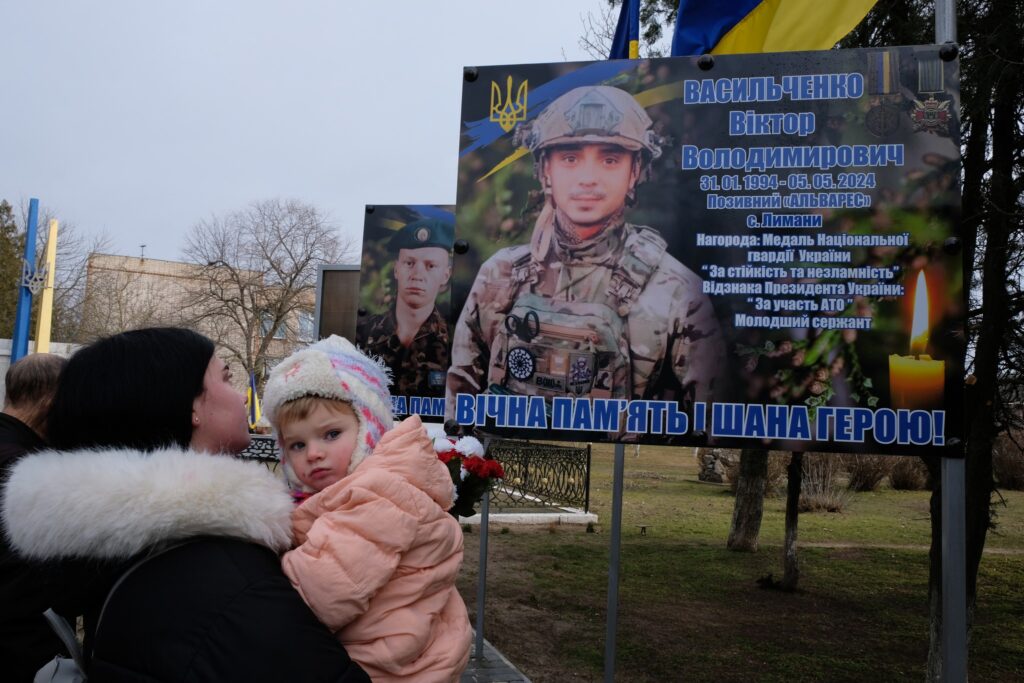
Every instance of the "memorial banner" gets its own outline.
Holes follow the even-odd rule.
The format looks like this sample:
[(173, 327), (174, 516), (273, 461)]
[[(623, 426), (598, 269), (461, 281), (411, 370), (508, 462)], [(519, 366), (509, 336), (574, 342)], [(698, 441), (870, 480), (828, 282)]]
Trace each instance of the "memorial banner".
[(963, 430), (965, 284), (957, 228), (960, 194), (958, 63), (940, 60), (937, 46), (485, 67), (465, 71), (457, 203), (457, 242), (453, 279), (451, 367), (447, 377), (447, 415), (483, 432), (512, 437), (754, 447), (794, 450), (955, 455)]
[(454, 226), (454, 207), (425, 205), (367, 206), (364, 227), (356, 344), (363, 350), (383, 360), (391, 370), (393, 410), (396, 416), (415, 414), (431, 418), (442, 418), (444, 414), (445, 375), (449, 365), (449, 337), (451, 254)]

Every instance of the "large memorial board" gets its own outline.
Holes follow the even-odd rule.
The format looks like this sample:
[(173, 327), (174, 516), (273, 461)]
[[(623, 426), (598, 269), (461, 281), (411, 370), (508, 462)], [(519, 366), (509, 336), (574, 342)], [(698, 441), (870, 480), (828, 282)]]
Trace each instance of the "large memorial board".
[(465, 72), (455, 241), (466, 240), (467, 251), (454, 257), (451, 366), (447, 377), (448, 415), (488, 433), (506, 436), (883, 453), (952, 454), (963, 431), (965, 282), (956, 233), (959, 208), (958, 63), (942, 61), (936, 46), (714, 57), (713, 64), (689, 58), (479, 67)]

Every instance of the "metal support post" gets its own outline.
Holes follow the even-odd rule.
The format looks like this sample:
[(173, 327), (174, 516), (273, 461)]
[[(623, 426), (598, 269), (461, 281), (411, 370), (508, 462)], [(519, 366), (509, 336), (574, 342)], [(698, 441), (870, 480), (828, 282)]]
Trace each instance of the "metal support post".
[(612, 508), (611, 535), (607, 605), (606, 637), (604, 667), (604, 682), (611, 683), (614, 679), (619, 575), (620, 563), (621, 528), (625, 449), (623, 443), (615, 443), (614, 455), (613, 494)]
[(483, 655), (485, 597), (486, 599), (486, 584), (489, 526), (489, 491), (485, 491), (481, 500), (481, 507), (479, 564), (477, 594), (477, 611), (475, 629), (475, 644), (474, 657), (480, 659)]
[(941, 484), (942, 488), (941, 509), (942, 539), (942, 680), (948, 683), (960, 683), (967, 680), (966, 570), (965, 517), (965, 461), (961, 458), (943, 458), (941, 465)]
[[(948, 683), (960, 683), (967, 680), (967, 663), (966, 534), (966, 513), (965, 459), (959, 458), (943, 458), (941, 464), (942, 584), (942, 680)], [(956, 13), (954, 0), (935, 0), (935, 40), (938, 45), (956, 41)]]

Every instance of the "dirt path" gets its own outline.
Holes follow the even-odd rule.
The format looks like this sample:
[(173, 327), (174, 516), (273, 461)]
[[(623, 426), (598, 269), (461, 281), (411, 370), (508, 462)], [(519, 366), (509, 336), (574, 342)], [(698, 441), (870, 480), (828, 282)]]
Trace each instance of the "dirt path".
[[(876, 549), (928, 551), (930, 546), (911, 544), (881, 544), (838, 542), (798, 542), (798, 547), (813, 548), (842, 549)], [(1015, 556), (1024, 555), (1024, 548), (998, 548), (984, 547), (984, 554)]]

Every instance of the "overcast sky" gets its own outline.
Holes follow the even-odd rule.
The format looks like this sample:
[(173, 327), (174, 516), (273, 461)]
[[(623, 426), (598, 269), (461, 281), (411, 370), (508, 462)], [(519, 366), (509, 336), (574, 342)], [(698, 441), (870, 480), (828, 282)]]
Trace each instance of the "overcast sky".
[(6, 2), (0, 11), (0, 197), (16, 205), (37, 196), (43, 206), (85, 234), (108, 233), (115, 253), (138, 255), (144, 242), (147, 257), (178, 259), (187, 229), (199, 219), (241, 208), (251, 201), (278, 197), (299, 199), (325, 209), (347, 238), (361, 239), (364, 204), (455, 203), (462, 66), (590, 59), (577, 44), (588, 11), (598, 14), (604, 0), (287, 0), (106, 0), (87, 2)]

